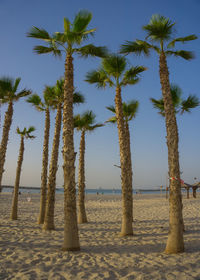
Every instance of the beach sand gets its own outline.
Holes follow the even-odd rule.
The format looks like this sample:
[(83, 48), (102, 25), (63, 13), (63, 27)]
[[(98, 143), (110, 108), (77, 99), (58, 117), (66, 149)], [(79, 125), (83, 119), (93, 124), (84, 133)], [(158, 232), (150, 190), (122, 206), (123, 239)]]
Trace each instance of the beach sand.
[[(40, 194), (26, 194), (22, 193), (19, 197), (19, 219), (15, 221), (10, 221), (11, 194), (3, 192), (0, 196), (0, 279), (39, 280), (58, 280), (62, 279), (73, 280), (84, 279), (88, 280), (115, 279), (165, 280), (179, 279), (184, 280), (200, 279), (200, 198), (188, 200), (183, 196), (184, 214), (184, 219), (186, 230), (184, 235), (185, 245), (185, 253), (174, 255), (167, 255), (163, 253), (166, 244), (168, 228), (168, 202), (163, 195), (134, 195), (134, 236), (123, 238), (119, 236), (121, 221), (121, 197), (117, 195), (86, 195), (86, 206), (89, 223), (79, 225), (81, 252), (61, 252), (63, 240), (63, 194), (56, 194), (55, 219), (56, 230), (51, 232), (44, 232), (37, 223)], [(31, 201), (26, 200), (31, 195)]]

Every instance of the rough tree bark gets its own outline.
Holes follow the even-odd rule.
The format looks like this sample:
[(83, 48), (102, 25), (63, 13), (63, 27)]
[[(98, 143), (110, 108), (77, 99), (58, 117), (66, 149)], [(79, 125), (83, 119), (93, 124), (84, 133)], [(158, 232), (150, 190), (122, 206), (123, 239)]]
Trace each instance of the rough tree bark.
[(78, 199), (78, 223), (87, 223), (87, 219), (85, 207), (85, 131), (83, 130), (81, 134), (80, 146), (79, 159), (79, 179), (78, 184), (79, 188)]
[(50, 115), (49, 108), (46, 108), (45, 117), (45, 129), (44, 134), (43, 153), (42, 167), (41, 180), (41, 192), (40, 205), (40, 209), (38, 221), (39, 224), (43, 224), (44, 223), (45, 211), (46, 201), (47, 183), (48, 164), (48, 160), (49, 144), (49, 139), (50, 121)]
[(54, 220), (55, 197), (56, 179), (56, 175), (58, 167), (58, 160), (59, 148), (60, 136), (62, 117), (62, 104), (58, 104), (56, 118), (55, 125), (55, 129), (53, 143), (51, 159), (49, 170), (49, 175), (47, 189), (47, 198), (46, 205), (44, 222), (43, 227), (44, 230), (53, 230), (55, 229)]
[(13, 109), (13, 104), (10, 100), (8, 107), (7, 112), (6, 110), (5, 116), (3, 130), (2, 138), (0, 148), (0, 193), (2, 190), (2, 180), (4, 169), (4, 167), (6, 155), (8, 141), (10, 128), (12, 123)]
[(64, 174), (64, 236), (63, 251), (69, 251), (80, 250), (78, 227), (77, 221), (76, 202), (75, 176), (75, 162), (74, 141), (73, 136), (74, 132), (73, 121), (73, 94), (74, 90), (73, 81), (73, 59), (71, 53), (68, 53), (66, 57), (65, 70), (64, 96), (63, 117), (63, 158), (64, 162), (63, 166)]
[(170, 88), (168, 67), (167, 66), (166, 57), (164, 52), (161, 52), (160, 57), (160, 82), (161, 84), (164, 103), (165, 117), (167, 137), (168, 155), (168, 160), (170, 183), (170, 191), (169, 204), (170, 208), (169, 213), (169, 229), (168, 238), (165, 250), (166, 253), (178, 253), (184, 251), (183, 230), (182, 204), (181, 189), (180, 174), (179, 161), (178, 142), (179, 140), (178, 135), (178, 131), (174, 109), (172, 101)]
[(127, 147), (127, 142), (125, 138), (126, 134), (125, 131), (125, 127), (123, 115), (123, 111), (121, 95), (121, 88), (117, 86), (116, 90), (115, 101), (115, 106), (117, 122), (118, 132), (119, 141), (120, 153), (121, 175), (122, 193), (122, 215), (121, 236), (133, 235), (132, 222), (132, 187), (129, 169), (129, 161)]
[(133, 180), (132, 165), (131, 153), (130, 138), (130, 134), (128, 121), (125, 121), (125, 130), (126, 134), (127, 146), (127, 152), (128, 156), (129, 168), (130, 175), (129, 176), (130, 182), (129, 182), (131, 190), (131, 194), (132, 198), (131, 197), (132, 204), (131, 209), (132, 207), (132, 221), (133, 219), (133, 203), (132, 188)]
[(18, 203), (19, 185), (21, 172), (21, 168), (23, 160), (24, 148), (24, 138), (25, 137), (21, 136), (20, 148), (19, 153), (17, 166), (16, 173), (16, 177), (13, 196), (12, 202), (11, 219), (13, 220), (17, 220), (18, 216)]

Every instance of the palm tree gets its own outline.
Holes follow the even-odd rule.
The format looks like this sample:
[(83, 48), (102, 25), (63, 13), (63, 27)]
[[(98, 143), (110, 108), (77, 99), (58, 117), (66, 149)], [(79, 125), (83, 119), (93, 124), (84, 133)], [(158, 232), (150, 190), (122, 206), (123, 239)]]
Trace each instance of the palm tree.
[(49, 167), (49, 173), (47, 187), (47, 198), (45, 208), (45, 214), (44, 218), (43, 229), (47, 230), (51, 230), (55, 229), (54, 222), (54, 213), (55, 195), (56, 179), (56, 175), (58, 167), (57, 165), (58, 161), (59, 147), (60, 139), (60, 135), (62, 119), (62, 113), (63, 95), (63, 91), (60, 86), (61, 82), (62, 81), (57, 81), (57, 85), (53, 88), (54, 94), (54, 106), (55, 106), (57, 110), (55, 122), (55, 126), (53, 142), (52, 147), (51, 159)]
[(102, 124), (94, 124), (95, 122), (95, 116), (92, 111), (87, 111), (81, 115), (79, 114), (74, 117), (74, 127), (79, 131), (81, 131), (81, 136), (79, 154), (79, 179), (78, 184), (79, 188), (78, 197), (78, 223), (87, 223), (87, 217), (85, 207), (85, 136), (86, 132), (90, 132), (95, 130), (96, 128), (101, 127), (104, 125)]
[(20, 135), (21, 139), (19, 153), (17, 167), (16, 172), (16, 176), (14, 190), (12, 202), (11, 219), (13, 220), (17, 220), (18, 206), (18, 199), (19, 187), (21, 171), (22, 164), (23, 160), (24, 150), (24, 138), (27, 139), (32, 139), (36, 137), (30, 134), (34, 131), (35, 131), (35, 128), (32, 126), (31, 125), (28, 129), (24, 128), (21, 132), (18, 126), (15, 132)]
[[(128, 160), (129, 164), (129, 168), (131, 171), (132, 174), (132, 168), (131, 151), (130, 140), (129, 121), (136, 117), (136, 114), (138, 110), (139, 102), (134, 100), (131, 101), (127, 103), (123, 102), (123, 112), (125, 127), (125, 131), (127, 143), (128, 156), (129, 156)], [(107, 108), (107, 109), (115, 114), (116, 115), (112, 117), (107, 120), (106, 122), (115, 123), (117, 122), (115, 107), (114, 106), (105, 107)], [(133, 212), (132, 214), (132, 220), (133, 218)]]
[(117, 121), (119, 141), (120, 151), (121, 174), (122, 192), (122, 217), (121, 236), (131, 235), (133, 234), (132, 223), (132, 170), (130, 170), (129, 160), (129, 152), (127, 146), (123, 108), (121, 94), (121, 88), (128, 85), (133, 85), (139, 81), (138, 75), (146, 69), (142, 66), (139, 66), (127, 68), (127, 62), (126, 58), (118, 55), (111, 55), (108, 57), (103, 59), (100, 69), (89, 72), (86, 77), (86, 81), (92, 84), (96, 84), (97, 88), (105, 88), (108, 84), (108, 86), (116, 88), (115, 101), (115, 108)]
[[(43, 229), (46, 230), (53, 230), (55, 229), (54, 220), (55, 198), (56, 179), (56, 175), (58, 167), (58, 163), (59, 147), (60, 137), (62, 118), (62, 108), (63, 104), (64, 88), (64, 81), (65, 80), (62, 79), (58, 80), (54, 89), (55, 94), (54, 95), (54, 103), (57, 108), (57, 113), (56, 117), (55, 126), (54, 136), (52, 150), (49, 172), (47, 188), (48, 189), (47, 193), (47, 197), (45, 213)], [(74, 105), (75, 104), (84, 103), (84, 99), (83, 96), (79, 93), (74, 93), (73, 98)]]
[[(200, 102), (197, 96), (193, 95), (189, 95), (187, 99), (183, 100), (181, 96), (182, 96), (182, 91), (180, 87), (176, 85), (172, 84), (170, 87), (171, 91), (172, 101), (174, 108), (175, 113), (178, 114), (178, 113), (182, 115), (185, 111), (186, 112), (190, 113), (192, 109), (200, 105)], [(158, 113), (164, 117), (165, 115), (164, 107), (164, 103), (163, 98), (159, 99), (150, 98), (151, 101), (153, 105), (153, 107), (159, 111)]]
[[(190, 113), (192, 109), (200, 105), (199, 98), (194, 95), (189, 95), (187, 99), (185, 100), (182, 99), (182, 91), (180, 87), (176, 85), (172, 85), (172, 83), (170, 87), (171, 90), (172, 100), (174, 108), (175, 114), (179, 114), (178, 113), (182, 115), (185, 111), (186, 112)], [(164, 104), (163, 98), (158, 99), (150, 98), (154, 108), (158, 110), (158, 112), (161, 116), (165, 117)], [(189, 189), (186, 185), (187, 194), (187, 198), (189, 198)]]
[(90, 35), (94, 35), (95, 29), (86, 30), (92, 18), (92, 14), (86, 11), (80, 11), (75, 17), (74, 21), (70, 23), (69, 19), (64, 18), (64, 32), (56, 32), (51, 36), (46, 30), (33, 27), (27, 35), (29, 37), (40, 39), (46, 42), (46, 46), (37, 46), (33, 49), (37, 54), (52, 53), (56, 56), (60, 56), (62, 50), (66, 54), (65, 63), (64, 103), (63, 112), (63, 155), (64, 163), (63, 167), (64, 173), (64, 239), (63, 250), (71, 251), (80, 249), (77, 220), (76, 207), (75, 171), (75, 158), (73, 134), (74, 133), (73, 124), (73, 104), (74, 82), (73, 55), (76, 53), (83, 57), (94, 56), (102, 57), (106, 55), (106, 48), (102, 47), (96, 47), (91, 44), (80, 47), (83, 41), (87, 39)]
[(139, 55), (143, 53), (148, 56), (151, 50), (155, 50), (158, 54), (159, 58), (159, 71), (163, 97), (165, 114), (165, 118), (167, 135), (168, 157), (169, 175), (170, 178), (178, 178), (175, 180), (170, 180), (170, 206), (169, 229), (168, 239), (165, 250), (166, 253), (176, 253), (184, 251), (183, 230), (182, 207), (179, 163), (178, 140), (178, 131), (174, 109), (171, 95), (168, 69), (166, 57), (172, 55), (189, 60), (194, 57), (192, 52), (183, 50), (173, 50), (177, 42), (181, 42), (183, 43), (188, 41), (197, 39), (196, 35), (191, 35), (183, 37), (174, 38), (174, 27), (175, 23), (173, 23), (166, 17), (159, 15), (153, 15), (150, 20), (149, 24), (142, 27), (147, 33), (146, 39), (151, 41), (150, 42), (139, 40), (132, 42), (129, 41), (121, 47), (120, 53), (128, 54), (133, 52)]
[(44, 131), (43, 150), (42, 168), (41, 179), (41, 192), (40, 205), (40, 209), (38, 221), (39, 225), (44, 223), (45, 210), (46, 198), (47, 183), (48, 163), (49, 143), (50, 120), (50, 109), (53, 105), (53, 101), (54, 95), (53, 87), (46, 86), (43, 93), (43, 100), (41, 99), (39, 95), (35, 94), (29, 97), (27, 100), (28, 104), (29, 103), (36, 108), (35, 109), (41, 112), (45, 112), (45, 127)]
[(8, 108), (5, 114), (4, 122), (3, 131), (0, 148), (0, 193), (2, 190), (2, 185), (1, 187), (2, 182), (2, 178), (4, 170), (4, 166), (5, 162), (7, 147), (8, 143), (9, 133), (11, 127), (13, 114), (13, 103), (17, 101), (21, 98), (31, 94), (31, 91), (24, 88), (24, 89), (18, 92), (18, 87), (21, 80), (21, 78), (16, 78), (18, 79), (14, 80), (8, 77), (4, 77), (0, 79), (0, 91), (1, 103), (3, 104), (8, 103)]

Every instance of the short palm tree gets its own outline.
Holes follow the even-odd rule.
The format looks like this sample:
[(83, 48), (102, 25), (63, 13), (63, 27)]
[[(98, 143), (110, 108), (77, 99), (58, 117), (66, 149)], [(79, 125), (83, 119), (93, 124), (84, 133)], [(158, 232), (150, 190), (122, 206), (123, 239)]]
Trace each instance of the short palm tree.
[(46, 46), (37, 46), (33, 49), (37, 54), (52, 53), (56, 56), (60, 56), (62, 50), (66, 55), (65, 61), (64, 90), (64, 99), (63, 122), (63, 155), (64, 163), (63, 167), (64, 173), (64, 229), (64, 239), (63, 250), (80, 250), (77, 220), (76, 207), (75, 171), (75, 158), (73, 134), (74, 133), (73, 124), (73, 104), (74, 82), (73, 55), (77, 53), (83, 57), (94, 56), (102, 57), (106, 55), (106, 49), (103, 47), (96, 47), (92, 44), (86, 45), (81, 47), (81, 44), (92, 35), (94, 35), (95, 29), (87, 29), (92, 18), (92, 14), (86, 11), (80, 11), (75, 17), (73, 22), (70, 22), (68, 18), (64, 18), (64, 32), (56, 32), (51, 36), (46, 30), (33, 27), (27, 35), (29, 37), (43, 40), (46, 44)]
[[(176, 85), (172, 84), (170, 87), (171, 90), (172, 100), (174, 106), (174, 110), (176, 114), (182, 114), (185, 112), (191, 113), (191, 109), (192, 109), (200, 105), (200, 102), (197, 96), (193, 95), (189, 95), (187, 99), (183, 100), (182, 97), (182, 91), (180, 87)], [(164, 117), (165, 115), (164, 107), (164, 103), (163, 98), (159, 99), (150, 98), (154, 108), (158, 110), (158, 113)]]
[[(47, 188), (47, 196), (45, 213), (43, 229), (46, 230), (55, 230), (54, 219), (55, 199), (56, 177), (58, 166), (59, 145), (60, 141), (60, 137), (62, 118), (63, 96), (64, 98), (64, 79), (61, 79), (57, 81), (56, 85), (53, 90), (54, 90), (54, 101), (53, 101), (57, 110), (55, 125), (54, 137), (53, 142), (52, 148), (51, 159), (49, 168), (49, 172)], [(84, 102), (84, 100), (83, 96), (79, 93), (74, 93), (73, 98), (73, 99), (74, 104), (79, 104)]]
[(53, 105), (54, 93), (53, 87), (46, 86), (43, 93), (43, 101), (40, 96), (36, 94), (34, 94), (27, 99), (27, 102), (31, 104), (37, 111), (41, 112), (45, 112), (45, 126), (44, 130), (43, 151), (42, 168), (41, 177), (41, 192), (40, 205), (40, 209), (38, 221), (39, 225), (44, 223), (45, 210), (46, 198), (47, 182), (48, 164), (49, 142), (50, 120), (50, 109)]
[[(123, 111), (125, 127), (125, 131), (127, 143), (127, 148), (129, 157), (128, 162), (129, 160), (129, 167), (132, 173), (132, 166), (131, 151), (130, 132), (129, 127), (129, 123), (132, 119), (136, 117), (136, 114), (138, 110), (139, 102), (134, 100), (131, 101), (127, 103), (125, 102), (123, 102)], [(113, 106), (108, 106), (107, 109), (115, 114), (116, 115), (112, 117), (107, 120), (106, 122), (115, 123), (117, 123), (117, 121), (115, 107)], [(133, 217), (133, 212), (132, 215)]]
[(24, 89), (20, 91), (18, 91), (19, 83), (20, 85), (21, 78), (16, 78), (18, 79), (14, 80), (8, 77), (4, 77), (0, 79), (0, 91), (1, 103), (3, 104), (8, 103), (8, 108), (5, 114), (4, 122), (3, 131), (0, 148), (0, 193), (2, 189), (1, 185), (4, 170), (4, 166), (6, 157), (7, 146), (8, 144), (9, 132), (11, 127), (13, 114), (13, 103), (17, 101), (21, 98), (31, 94), (31, 90)]
[(122, 191), (122, 217), (121, 236), (131, 235), (133, 234), (132, 223), (132, 170), (130, 170), (130, 165), (128, 160), (129, 156), (129, 152), (127, 146), (123, 109), (121, 93), (121, 88), (128, 85), (132, 85), (136, 84), (139, 80), (139, 74), (145, 70), (144, 66), (127, 67), (127, 62), (126, 58), (118, 55), (113, 54), (108, 57), (103, 59), (102, 62), (101, 67), (97, 70), (92, 71), (88, 73), (86, 77), (86, 81), (92, 84), (96, 84), (97, 88), (105, 88), (106, 86), (115, 87), (116, 91), (115, 98), (115, 107), (117, 122), (119, 140), (120, 152), (121, 175)]
[(174, 38), (175, 31), (174, 28), (175, 23), (171, 22), (168, 18), (160, 15), (153, 15), (150, 20), (149, 24), (142, 27), (147, 33), (147, 41), (137, 40), (133, 42), (128, 41), (126, 44), (122, 45), (120, 52), (124, 54), (134, 53), (138, 55), (142, 54), (149, 55), (150, 50), (155, 50), (159, 57), (159, 71), (163, 97), (165, 114), (167, 137), (168, 155), (169, 177), (178, 179), (174, 180), (170, 180), (170, 206), (169, 229), (168, 239), (165, 250), (166, 253), (176, 253), (184, 251), (183, 228), (182, 207), (179, 161), (178, 142), (178, 131), (174, 109), (171, 95), (168, 69), (166, 57), (172, 55), (176, 57), (181, 57), (187, 60), (193, 59), (193, 52), (182, 50), (174, 50), (176, 43), (180, 42), (184, 43), (188, 41), (197, 39), (196, 35), (191, 35), (184, 37)]
[(30, 134), (35, 131), (35, 128), (32, 126), (31, 125), (28, 129), (24, 128), (23, 130), (20, 130), (18, 126), (16, 132), (20, 135), (21, 139), (19, 153), (17, 166), (15, 183), (13, 197), (12, 202), (11, 219), (13, 220), (17, 220), (18, 214), (18, 199), (19, 187), (21, 171), (22, 164), (23, 160), (24, 150), (24, 138), (27, 139), (32, 139), (36, 137)]
[(87, 111), (81, 115), (79, 114), (74, 117), (74, 126), (77, 130), (81, 132), (81, 136), (79, 154), (79, 172), (78, 185), (79, 189), (78, 194), (78, 223), (87, 223), (87, 217), (85, 207), (85, 136), (86, 132), (91, 132), (95, 130), (96, 128), (101, 127), (104, 125), (102, 124), (95, 124), (95, 116), (92, 111)]

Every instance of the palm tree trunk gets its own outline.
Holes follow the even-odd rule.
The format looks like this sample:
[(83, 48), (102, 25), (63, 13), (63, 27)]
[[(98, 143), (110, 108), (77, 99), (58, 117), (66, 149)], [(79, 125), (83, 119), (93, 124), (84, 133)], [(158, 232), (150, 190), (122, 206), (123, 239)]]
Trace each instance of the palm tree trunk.
[(123, 115), (123, 111), (121, 95), (121, 88), (117, 86), (116, 90), (115, 101), (115, 106), (118, 130), (119, 141), (120, 153), (121, 175), (122, 191), (122, 217), (121, 236), (133, 235), (132, 222), (132, 185), (130, 185), (130, 181), (129, 163), (126, 138), (125, 125)]
[(45, 209), (46, 201), (47, 183), (48, 164), (49, 152), (49, 139), (50, 121), (50, 117), (49, 108), (47, 108), (45, 114), (45, 125), (44, 134), (43, 153), (42, 165), (41, 184), (41, 188), (40, 207), (40, 211), (38, 220), (38, 224), (42, 224), (44, 223)]
[(129, 164), (129, 173), (130, 171), (129, 177), (129, 181), (130, 179), (129, 185), (131, 189), (131, 194), (130, 192), (132, 204), (131, 209), (132, 207), (132, 221), (133, 219), (133, 202), (132, 187), (133, 182), (132, 181), (132, 164), (131, 153), (130, 138), (129, 126), (128, 121), (125, 121), (125, 129), (126, 133), (127, 147), (128, 160)]
[(49, 143), (49, 139), (50, 121), (50, 115), (49, 108), (46, 108), (45, 117), (45, 129), (44, 134), (43, 153), (42, 169), (41, 178), (41, 190), (40, 207), (40, 211), (38, 220), (38, 224), (43, 224), (44, 222), (45, 212), (46, 198), (47, 182), (48, 164), (48, 157)]
[(6, 155), (8, 141), (10, 128), (12, 123), (13, 109), (13, 104), (10, 100), (7, 111), (5, 114), (5, 116), (3, 130), (2, 138), (0, 148), (0, 193), (2, 190), (2, 180), (4, 169), (4, 167)]
[(196, 198), (196, 193), (197, 187), (195, 186), (192, 187), (193, 194), (193, 198)]
[(78, 186), (79, 184), (78, 202), (78, 223), (87, 223), (87, 219), (85, 207), (85, 131), (83, 130), (81, 134), (80, 148), (79, 165), (79, 181)]
[(73, 121), (73, 94), (74, 90), (73, 79), (73, 59), (71, 53), (68, 53), (66, 57), (65, 70), (64, 96), (63, 117), (63, 158), (64, 162), (63, 166), (64, 174), (64, 236), (63, 251), (69, 251), (80, 250), (78, 227), (77, 221), (76, 202), (75, 174), (75, 162), (74, 141), (73, 136), (74, 132)]
[(47, 187), (48, 191), (47, 192), (47, 198), (46, 205), (44, 222), (43, 227), (44, 230), (53, 230), (55, 229), (54, 220), (55, 197), (56, 179), (56, 175), (58, 167), (58, 160), (59, 148), (60, 136), (62, 117), (62, 104), (59, 104), (57, 108), (57, 112), (55, 124), (55, 129), (53, 143), (51, 159), (49, 170), (48, 186)]
[(17, 220), (18, 206), (18, 200), (19, 186), (21, 171), (22, 164), (23, 160), (24, 148), (24, 138), (25, 137), (21, 136), (21, 140), (19, 153), (17, 167), (16, 173), (16, 177), (13, 196), (12, 202), (11, 219), (13, 220)]
[(165, 117), (167, 136), (168, 156), (168, 160), (170, 183), (170, 193), (169, 204), (170, 208), (169, 213), (169, 229), (168, 238), (165, 251), (167, 253), (178, 253), (184, 251), (183, 230), (182, 203), (181, 191), (180, 174), (179, 162), (178, 141), (178, 131), (174, 109), (172, 101), (170, 87), (169, 78), (169, 74), (166, 59), (164, 52), (160, 53), (160, 80), (161, 84), (164, 103)]
[(187, 194), (187, 199), (189, 199), (189, 187), (186, 188)]

